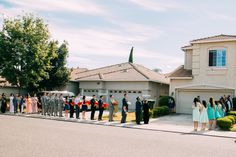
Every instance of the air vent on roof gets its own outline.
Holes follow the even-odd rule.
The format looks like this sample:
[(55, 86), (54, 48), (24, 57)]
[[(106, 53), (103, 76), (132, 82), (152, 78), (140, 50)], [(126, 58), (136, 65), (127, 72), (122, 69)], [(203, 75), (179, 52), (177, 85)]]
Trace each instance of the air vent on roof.
[(128, 69), (124, 69), (123, 72), (128, 72)]
[(100, 73), (99, 74), (99, 78), (102, 79), (104, 78), (104, 75)]

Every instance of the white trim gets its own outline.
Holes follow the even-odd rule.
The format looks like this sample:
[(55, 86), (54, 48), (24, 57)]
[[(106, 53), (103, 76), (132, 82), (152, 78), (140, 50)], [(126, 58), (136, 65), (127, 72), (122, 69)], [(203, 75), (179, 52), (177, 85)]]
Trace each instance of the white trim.
[[(222, 42), (229, 41), (236, 41), (236, 39), (220, 39), (222, 40), (217, 39), (216, 40), (212, 40), (208, 41), (210, 40), (206, 41), (193, 41), (189, 43), (191, 44), (195, 44), (208, 43)], [(204, 40), (204, 39), (203, 38), (203, 40)]]
[(190, 90), (192, 86), (193, 88), (191, 89), (199, 89), (195, 87), (211, 87), (208, 89), (226, 89), (235, 90), (235, 88), (225, 86), (221, 86), (210, 84), (191, 84), (189, 85), (179, 86), (175, 87), (175, 90), (180, 89), (189, 88)]
[(192, 77), (168, 77), (171, 79), (181, 79), (192, 80), (194, 78)]

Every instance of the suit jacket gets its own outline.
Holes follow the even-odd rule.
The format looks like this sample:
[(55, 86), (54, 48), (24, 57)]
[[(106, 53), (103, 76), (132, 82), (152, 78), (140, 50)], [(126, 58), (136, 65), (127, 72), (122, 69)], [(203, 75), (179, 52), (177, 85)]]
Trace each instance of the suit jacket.
[(122, 111), (124, 106), (125, 106), (127, 111), (128, 111), (128, 101), (124, 98), (123, 97), (122, 104)]
[(99, 107), (99, 109), (103, 109), (103, 105), (102, 107), (103, 103), (103, 100), (99, 99), (98, 103)]

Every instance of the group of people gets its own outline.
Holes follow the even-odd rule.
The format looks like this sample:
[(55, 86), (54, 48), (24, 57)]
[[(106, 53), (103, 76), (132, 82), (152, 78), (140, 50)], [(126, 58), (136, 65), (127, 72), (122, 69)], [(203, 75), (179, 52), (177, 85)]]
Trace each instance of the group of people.
[[(82, 115), (82, 119), (85, 119), (87, 110), (89, 105), (91, 108), (90, 120), (95, 120), (95, 114), (98, 109), (98, 121), (101, 121), (103, 116), (103, 112), (107, 107), (109, 111), (109, 122), (115, 121), (113, 119), (115, 112), (116, 107), (118, 111), (118, 103), (115, 99), (113, 95), (109, 95), (108, 104), (103, 100), (104, 96), (100, 95), (98, 100), (94, 94), (91, 100), (87, 100), (86, 96), (81, 97), (79, 93), (76, 97), (70, 97), (68, 96), (64, 97), (63, 94), (49, 93), (44, 92), (42, 96), (38, 98), (35, 93), (32, 97), (28, 94), (22, 97), (20, 94), (10, 94), (10, 107), (9, 109), (10, 113), (38, 113), (41, 111), (41, 114), (45, 116), (56, 116), (63, 117), (63, 110), (65, 114), (64, 113), (65, 118), (74, 118), (74, 113), (76, 119), (80, 119), (80, 111)], [(139, 124), (142, 119), (144, 120), (144, 124), (148, 124), (149, 120), (149, 106), (146, 100), (141, 101), (140, 97), (137, 97), (135, 113), (136, 117), (136, 123)], [(122, 117), (121, 119), (121, 123), (126, 123), (126, 120), (130, 103), (128, 100), (127, 94), (124, 94), (124, 98), (122, 100), (122, 106), (121, 113)], [(7, 99), (4, 93), (3, 93), (0, 99), (1, 111), (3, 113), (5, 113), (7, 106)], [(41, 110), (38, 109), (40, 105)]]
[[(26, 113), (38, 113), (38, 96), (37, 98), (36, 94), (32, 97), (28, 94), (23, 96), (19, 94), (15, 94), (11, 93), (9, 99), (9, 109), (10, 113), (14, 113), (14, 114), (19, 112), (20, 113), (24, 113), (25, 111), (24, 109), (26, 108)], [(5, 93), (1, 93), (3, 94), (0, 97), (0, 104), (1, 112), (4, 113), (6, 112), (7, 108), (7, 99)]]
[(231, 100), (230, 96), (226, 96), (222, 97), (217, 101), (213, 101), (215, 100), (212, 98), (209, 99), (209, 103), (204, 100), (200, 101), (200, 96), (199, 96), (195, 98), (194, 98), (192, 107), (193, 111), (193, 113), (194, 131), (197, 131), (199, 122), (201, 125), (202, 123), (201, 130), (205, 131), (207, 123), (208, 123), (209, 130), (215, 129), (217, 127), (216, 120), (225, 116), (227, 112), (231, 111), (233, 108), (233, 104)]

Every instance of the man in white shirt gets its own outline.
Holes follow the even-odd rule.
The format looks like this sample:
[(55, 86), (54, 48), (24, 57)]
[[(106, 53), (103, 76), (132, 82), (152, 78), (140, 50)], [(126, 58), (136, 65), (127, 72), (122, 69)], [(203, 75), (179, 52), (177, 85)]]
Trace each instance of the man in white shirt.
[(76, 119), (81, 119), (79, 118), (80, 112), (80, 108), (79, 104), (80, 100), (80, 94), (78, 94), (75, 99), (76, 113)]

